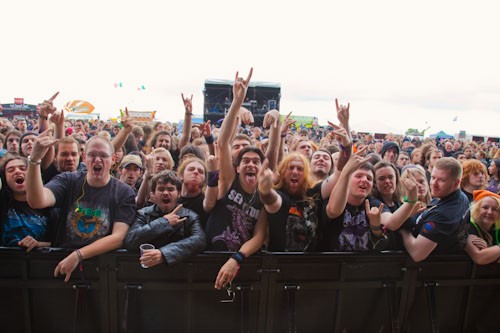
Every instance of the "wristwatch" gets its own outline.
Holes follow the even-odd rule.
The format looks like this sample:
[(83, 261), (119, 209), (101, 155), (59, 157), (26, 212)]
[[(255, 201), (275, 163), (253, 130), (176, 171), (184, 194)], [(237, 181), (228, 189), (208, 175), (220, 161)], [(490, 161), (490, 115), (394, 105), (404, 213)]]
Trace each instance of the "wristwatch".
[(28, 156), (28, 162), (31, 164), (35, 165), (39, 165), (41, 164), (41, 160), (37, 161), (33, 161), (31, 158), (31, 156)]

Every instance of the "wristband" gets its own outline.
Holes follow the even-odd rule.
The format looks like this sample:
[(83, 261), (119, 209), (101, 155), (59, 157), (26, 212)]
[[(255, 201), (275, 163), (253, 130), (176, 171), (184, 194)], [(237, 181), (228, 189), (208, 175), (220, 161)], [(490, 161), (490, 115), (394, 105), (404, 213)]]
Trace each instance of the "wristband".
[(185, 115), (189, 115), (191, 116), (194, 114), (191, 112), (186, 112)]
[(214, 170), (216, 171), (212, 171), (208, 172), (207, 186), (210, 187), (216, 187), (218, 186), (219, 176), (219, 170)]
[(235, 260), (240, 264), (244, 261), (245, 257), (242, 252), (237, 251), (239, 252), (236, 252), (230, 257)]
[(412, 201), (408, 199), (406, 195), (403, 197), (403, 201), (410, 204), (414, 204), (418, 202), (416, 201)]
[(212, 144), (214, 143), (214, 139), (213, 135), (208, 135), (210, 136), (206, 136), (204, 137), (207, 144)]
[(79, 249), (76, 249), (75, 251), (78, 257), (80, 265), (83, 261), (83, 257)]
[(41, 116), (40, 114), (39, 118), (46, 120), (49, 118), (46, 116)]

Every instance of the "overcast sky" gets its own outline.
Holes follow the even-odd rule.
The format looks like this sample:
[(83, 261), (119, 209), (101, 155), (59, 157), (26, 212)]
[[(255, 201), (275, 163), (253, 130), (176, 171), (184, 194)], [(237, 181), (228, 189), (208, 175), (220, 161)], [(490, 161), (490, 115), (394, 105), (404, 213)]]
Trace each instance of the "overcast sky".
[[(233, 79), (237, 69), (244, 75), (254, 66), (254, 81), (280, 82), (282, 89), (281, 114), (318, 115), (320, 124), (335, 119), (334, 98), (351, 103), (351, 123), (355, 130), (377, 130), (384, 126), (403, 132), (410, 127), (421, 129), (431, 126), (428, 133), (443, 130), (454, 133), (464, 129), (470, 134), (500, 135), (500, 86), (499, 5), (494, 1), (305, 1), (297, 5), (290, 1), (204, 1), (188, 0), (171, 2), (114, 0), (54, 1), (17, 0), (4, 2), (0, 7), (2, 14), (0, 21), (2, 54), (0, 65), (0, 102), (9, 104), (16, 97), (24, 97), (26, 103), (35, 104), (60, 91), (55, 106), (62, 107), (68, 100), (83, 99), (95, 105), (96, 111), (107, 116), (118, 116), (120, 107), (128, 106), (131, 110), (157, 110), (159, 120), (178, 121), (183, 109), (180, 93), (194, 94), (194, 113), (202, 114), (202, 88), (206, 78)], [(123, 82), (123, 88), (113, 87), (118, 82)], [(145, 90), (136, 90), (144, 84)]]

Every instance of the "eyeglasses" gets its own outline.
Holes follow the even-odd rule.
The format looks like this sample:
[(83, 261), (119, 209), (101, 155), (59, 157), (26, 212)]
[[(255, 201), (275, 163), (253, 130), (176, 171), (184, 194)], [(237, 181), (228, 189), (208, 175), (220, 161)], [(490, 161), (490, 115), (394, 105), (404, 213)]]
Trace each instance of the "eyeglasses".
[(96, 159), (98, 156), (101, 159), (106, 159), (111, 157), (112, 156), (106, 153), (91, 152), (87, 152), (86, 157), (86, 158), (91, 159)]
[(227, 299), (223, 299), (219, 301), (222, 303), (233, 303), (235, 299), (236, 293), (236, 292), (232, 290), (232, 285), (230, 281), (226, 286), (226, 291), (229, 298)]

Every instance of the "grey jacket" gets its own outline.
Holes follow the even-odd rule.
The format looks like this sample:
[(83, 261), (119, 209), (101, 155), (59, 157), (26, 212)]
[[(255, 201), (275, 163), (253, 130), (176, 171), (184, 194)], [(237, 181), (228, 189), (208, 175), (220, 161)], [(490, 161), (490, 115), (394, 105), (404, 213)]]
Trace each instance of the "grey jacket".
[(181, 262), (190, 256), (203, 251), (206, 245), (206, 237), (197, 214), (190, 209), (182, 208), (176, 214), (182, 217), (187, 217), (187, 220), (178, 224), (173, 227), (163, 216), (165, 215), (155, 203), (154, 205), (143, 208), (138, 211), (134, 222), (126, 235), (124, 243), (125, 247), (129, 250), (138, 251), (140, 244), (147, 243), (151, 243), (161, 251), (166, 263), (172, 265)]

